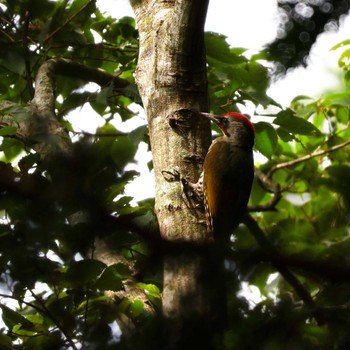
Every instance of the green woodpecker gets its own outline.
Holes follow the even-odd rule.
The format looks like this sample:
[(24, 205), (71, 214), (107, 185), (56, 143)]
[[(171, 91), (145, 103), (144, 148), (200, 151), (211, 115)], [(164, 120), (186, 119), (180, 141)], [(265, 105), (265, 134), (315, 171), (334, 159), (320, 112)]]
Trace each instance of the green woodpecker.
[(219, 116), (202, 112), (201, 115), (215, 122), (223, 132), (223, 136), (216, 138), (210, 147), (204, 161), (203, 170), (203, 188), (208, 230), (213, 233), (214, 239), (220, 241), (227, 241), (235, 228), (239, 225), (246, 210), (254, 175), (253, 147), (255, 134), (253, 125), (245, 115), (237, 112), (229, 112)]

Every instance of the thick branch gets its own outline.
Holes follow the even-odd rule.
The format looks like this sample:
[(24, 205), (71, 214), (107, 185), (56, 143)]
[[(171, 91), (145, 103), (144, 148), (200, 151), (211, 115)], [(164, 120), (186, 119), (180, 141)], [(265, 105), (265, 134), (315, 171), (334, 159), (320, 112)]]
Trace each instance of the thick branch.
[(66, 132), (57, 119), (55, 112), (55, 81), (54, 77), (55, 63), (53, 60), (48, 60), (42, 64), (37, 73), (35, 84), (35, 92), (33, 100), (31, 102), (30, 107), (32, 114), (28, 131), (28, 136), (31, 140), (39, 142), (37, 145), (37, 151), (45, 157), (53, 152), (61, 151), (66, 152), (70, 150), (71, 144), (70, 140)]
[[(57, 74), (90, 82), (94, 82), (103, 87), (113, 83), (114, 90), (119, 91), (129, 86), (129, 82), (99, 69), (93, 68), (61, 58), (54, 58), (44, 62), (37, 72), (35, 83), (35, 92), (34, 97), (29, 106), (29, 110), (31, 117), (25, 120), (19, 127), (17, 134), (18, 138), (22, 139), (26, 142), (30, 141), (35, 143), (34, 148), (43, 155), (58, 151), (63, 151), (65, 152), (70, 150), (70, 141), (66, 132), (57, 118), (55, 111), (55, 103), (56, 99), (55, 92), (55, 77)], [(4, 115), (1, 119), (3, 126), (13, 125), (17, 126), (10, 116)]]
[(85, 65), (61, 58), (50, 59), (55, 65), (55, 73), (61, 75), (90, 82), (93, 82), (103, 87), (113, 83), (114, 87), (116, 90), (125, 88), (131, 84), (128, 81), (108, 73), (100, 69), (92, 68)]

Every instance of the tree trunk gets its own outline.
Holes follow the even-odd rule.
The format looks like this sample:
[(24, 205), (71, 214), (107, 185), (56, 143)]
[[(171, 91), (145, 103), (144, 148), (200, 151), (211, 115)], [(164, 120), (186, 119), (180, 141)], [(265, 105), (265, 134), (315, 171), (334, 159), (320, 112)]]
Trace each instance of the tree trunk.
[(205, 228), (193, 215), (193, 211), (185, 203), (179, 181), (172, 181), (171, 176), (176, 168), (185, 177), (192, 181), (196, 181), (201, 171), (204, 157), (210, 143), (210, 132), (209, 123), (205, 120), (198, 119), (194, 120), (189, 119), (178, 128), (172, 128), (169, 122), (169, 118), (175, 112), (182, 109), (207, 110), (208, 106), (207, 97), (207, 86), (204, 49), (203, 29), (207, 6), (207, 1), (200, 0), (192, 1), (177, 1), (146, 0), (142, 1), (134, 1), (133, 5), (139, 30), (140, 44), (139, 60), (136, 72), (136, 79), (148, 119), (156, 184), (156, 212), (159, 222), (161, 234), (164, 238), (174, 240), (179, 239), (192, 240), (203, 239), (205, 235)]
[[(140, 40), (140, 48), (136, 79), (148, 119), (156, 186), (155, 209), (163, 239), (172, 242), (184, 242), (194, 246), (206, 245), (212, 241), (212, 237), (208, 236), (204, 220), (203, 208), (194, 208), (194, 204), (188, 201), (179, 181), (179, 174), (192, 182), (196, 182), (202, 170), (202, 164), (210, 142), (210, 124), (188, 110), (203, 111), (208, 110), (206, 67), (204, 41), (204, 24), (209, 0), (176, 0), (172, 1), (150, 0), (133, 0), (132, 5), (136, 16)], [(203, 340), (204, 348), (208, 348), (206, 333), (217, 320), (212, 300), (213, 294), (208, 288), (215, 289), (210, 277), (217, 274), (211, 269), (218, 264), (207, 264), (212, 259), (200, 249), (185, 249), (164, 255), (163, 314), (167, 323), (166, 334), (169, 343), (175, 348), (191, 340)]]

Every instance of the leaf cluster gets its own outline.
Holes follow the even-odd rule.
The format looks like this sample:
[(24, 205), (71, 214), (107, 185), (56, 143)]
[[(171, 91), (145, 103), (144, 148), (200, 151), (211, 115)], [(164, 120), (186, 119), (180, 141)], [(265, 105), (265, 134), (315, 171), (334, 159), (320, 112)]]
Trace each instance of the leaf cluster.
[[(138, 173), (125, 170), (125, 164), (131, 162), (136, 151), (136, 144), (128, 136), (118, 137), (101, 137), (97, 139), (85, 138), (75, 144), (70, 155), (58, 155), (43, 163), (33, 152), (21, 158), (18, 167), (12, 167), (4, 158), (0, 165), (0, 207), (3, 217), (0, 229), (1, 250), (0, 269), (3, 301), (15, 300), (19, 306), (18, 312), (2, 303), (3, 319), (10, 332), (4, 339), (22, 339), (24, 349), (71, 347), (75, 342), (97, 344), (104, 349), (112, 336), (111, 326), (123, 312), (134, 319), (146, 312), (143, 301), (134, 302), (121, 294), (118, 298), (119, 302), (113, 303), (112, 298), (104, 295), (105, 291), (125, 291), (126, 280), (133, 281), (133, 276), (148, 254), (147, 246), (140, 237), (139, 233), (152, 231), (155, 226), (152, 211), (152, 202), (147, 201), (135, 208), (131, 203), (132, 198), (124, 196), (124, 188)], [(116, 261), (111, 266), (96, 259), (94, 253), (96, 241), (101, 239), (107, 241)], [(146, 284), (139, 287), (135, 282), (131, 282), (141, 291), (152, 287)], [(146, 297), (159, 303), (159, 293)], [(38, 282), (46, 287), (43, 292), (38, 292)], [(106, 128), (99, 130), (102, 135)]]
[[(1, 1), (0, 14), (2, 26), (0, 40), (0, 100), (1, 135), (0, 146), (0, 210), (1, 214), (0, 235), (0, 289), (2, 320), (5, 325), (0, 334), (0, 349), (76, 349), (81, 347), (99, 349), (115, 348), (120, 342), (120, 326), (125, 317), (132, 323), (146, 322), (160, 305), (159, 278), (155, 277), (154, 267), (145, 263), (151, 249), (142, 236), (147, 234), (157, 239), (157, 228), (153, 212), (153, 200), (146, 200), (136, 205), (131, 197), (125, 195), (125, 186), (139, 174), (133, 170), (127, 170), (126, 165), (135, 162), (134, 158), (140, 142), (147, 142), (145, 125), (127, 133), (120, 132), (109, 122), (117, 112), (124, 121), (134, 115), (129, 106), (140, 101), (133, 79), (138, 48), (135, 20), (127, 17), (118, 21), (101, 13), (96, 7), (95, 1), (87, 0), (64, 1), (24, 0), (20, 1)], [(26, 106), (33, 97), (35, 81), (40, 65), (51, 58), (64, 58), (56, 66), (56, 114), (76, 141), (72, 143), (70, 153), (59, 153), (43, 158), (36, 147), (41, 143), (57, 143), (56, 135), (47, 135), (41, 139), (27, 139), (22, 133), (24, 123), (30, 122), (31, 114)], [(106, 122), (93, 134), (78, 134), (64, 117), (71, 111), (88, 103)], [(97, 252), (100, 240), (104, 242), (113, 260), (102, 261)], [(86, 90), (84, 85), (93, 80), (101, 86), (94, 91)], [(135, 292), (133, 298), (125, 291), (131, 289)], [(142, 283), (138, 280), (142, 265)]]
[[(118, 113), (124, 120), (134, 115), (127, 107), (133, 102), (140, 103), (133, 78), (138, 49), (137, 36), (134, 19), (126, 17), (117, 22), (112, 17), (103, 15), (96, 7), (95, 0), (56, 1), (38, 0), (25, 0), (23, 1), (1, 1), (5, 9), (0, 9), (1, 22), (5, 24), (3, 29), (4, 33), (0, 38), (0, 42), (2, 49), (0, 55), (0, 94), (2, 100), (9, 100), (19, 103), (26, 103), (32, 99), (34, 91), (33, 86), (38, 69), (45, 60), (58, 57), (67, 59), (95, 69), (100, 69), (111, 74), (111, 81), (92, 92), (82, 88), (91, 80), (91, 76), (75, 77), (73, 73), (66, 69), (60, 72), (61, 76), (57, 78), (56, 87), (58, 115), (62, 117), (71, 111), (87, 103), (100, 115)], [(112, 83), (113, 75), (125, 81), (120, 87)], [(75, 79), (66, 79), (67, 76)]]
[(209, 89), (210, 102), (214, 109), (214, 112), (220, 114), (227, 109), (234, 108), (238, 104), (244, 104), (249, 101), (257, 105), (267, 106), (276, 103), (265, 94), (269, 83), (269, 78), (267, 69), (257, 61), (263, 58), (258, 54), (251, 59), (247, 59), (244, 55), (245, 49), (241, 48), (230, 48), (227, 43), (226, 36), (210, 32), (207, 32), (205, 36), (206, 52), (207, 56)]

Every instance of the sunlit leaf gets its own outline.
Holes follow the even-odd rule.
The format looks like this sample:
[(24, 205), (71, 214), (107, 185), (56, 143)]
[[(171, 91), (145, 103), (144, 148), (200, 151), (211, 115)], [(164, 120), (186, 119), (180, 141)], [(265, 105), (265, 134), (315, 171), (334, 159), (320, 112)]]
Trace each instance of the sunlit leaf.
[(206, 32), (205, 35), (206, 51), (207, 55), (219, 61), (231, 64), (241, 63), (247, 61), (244, 57), (234, 52), (230, 51), (229, 46), (226, 41), (226, 36), (211, 32)]
[(129, 312), (132, 318), (133, 317), (137, 317), (143, 313), (144, 311), (144, 305), (143, 301), (139, 300), (135, 300), (130, 306), (129, 308)]
[(345, 46), (350, 45), (350, 39), (346, 39), (348, 40), (345, 40), (335, 45), (330, 49), (333, 50), (338, 50), (336, 49), (341, 48)]
[(254, 125), (256, 133), (256, 138), (255, 145), (256, 149), (260, 152), (265, 156), (269, 158), (274, 154), (275, 149), (277, 145), (277, 134), (275, 130), (271, 124), (264, 122), (259, 122)]
[(311, 123), (304, 119), (298, 117), (294, 115), (294, 114), (291, 110), (287, 110), (281, 112), (277, 114), (277, 118), (274, 119), (273, 123), (283, 128), (284, 130), (293, 134), (308, 135), (318, 135), (322, 133)]

